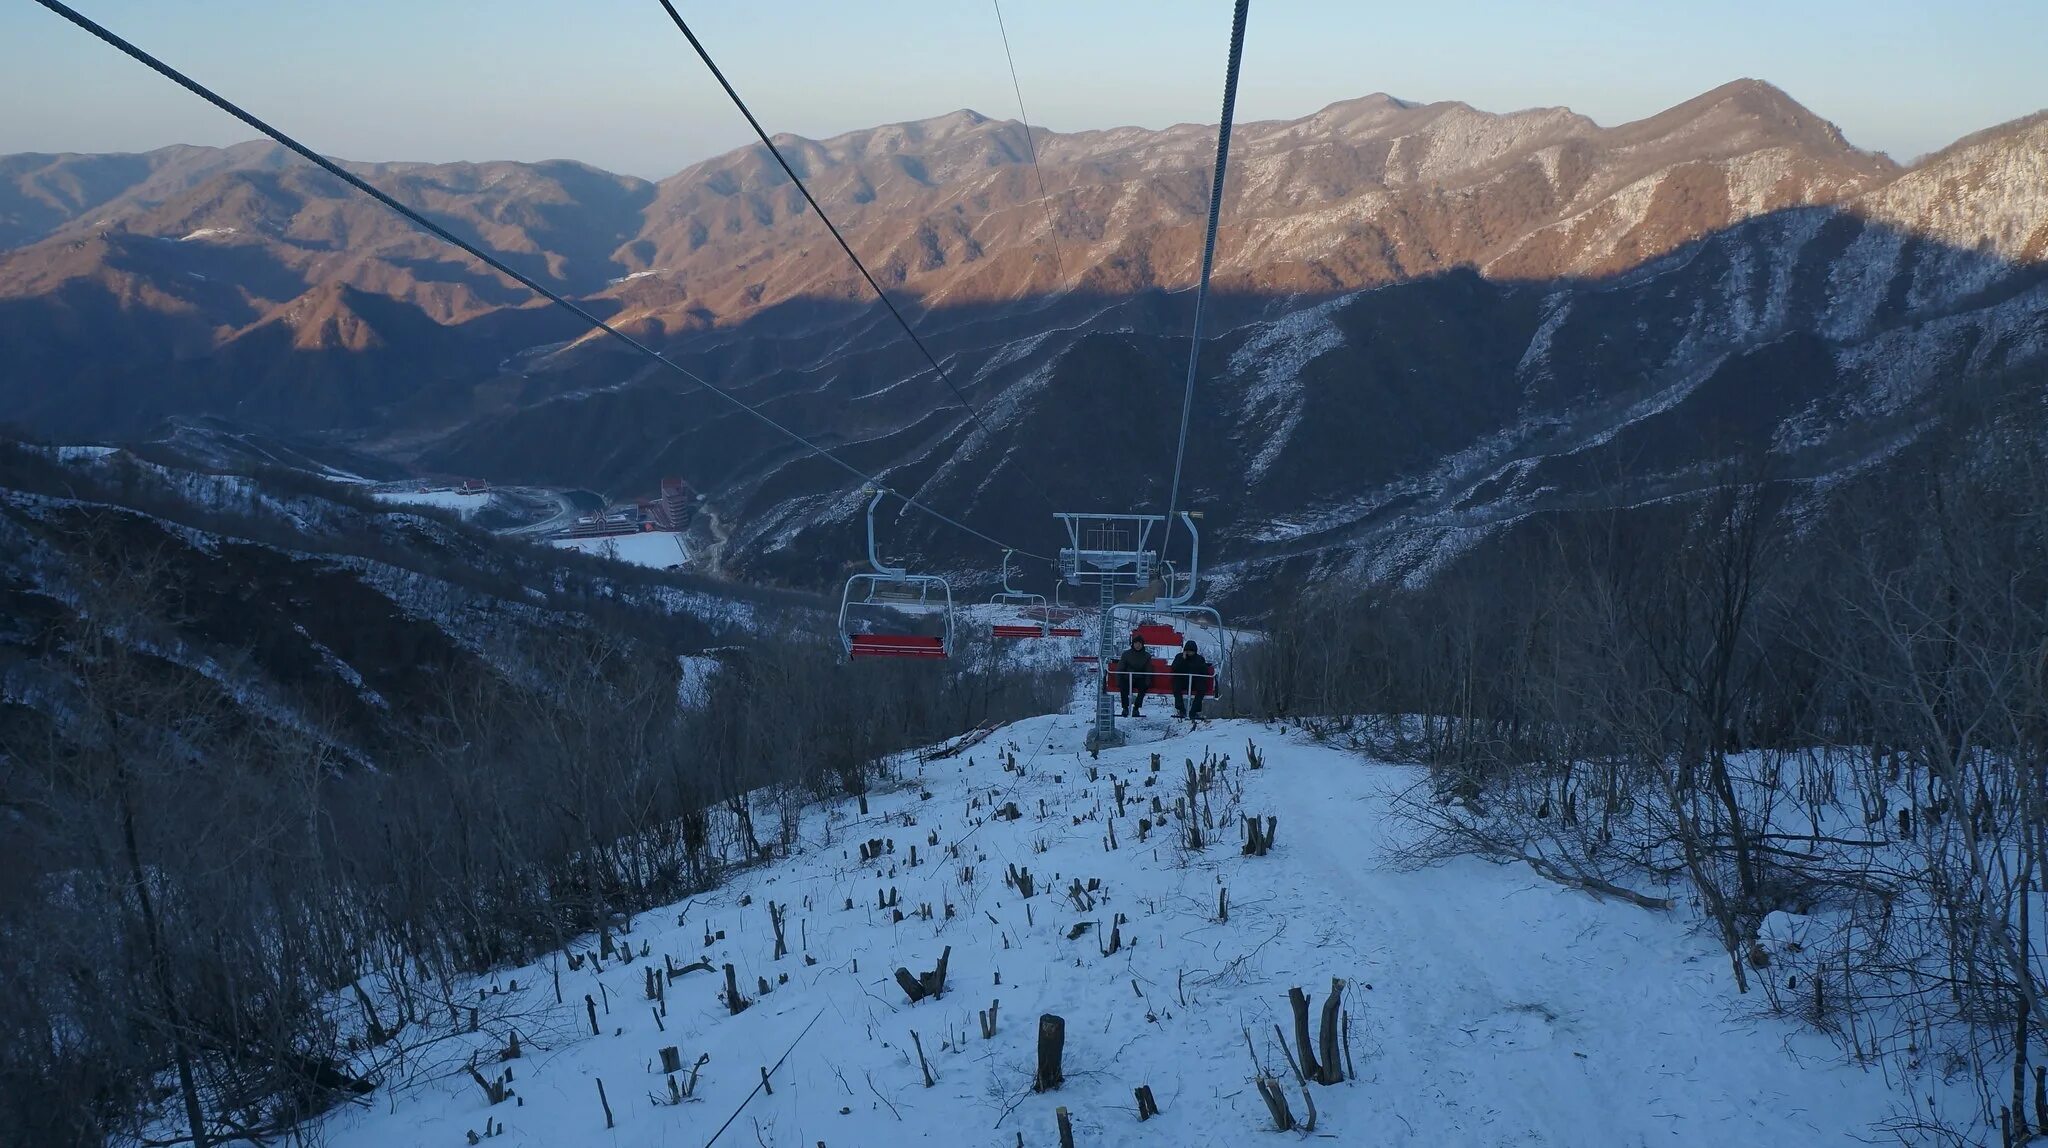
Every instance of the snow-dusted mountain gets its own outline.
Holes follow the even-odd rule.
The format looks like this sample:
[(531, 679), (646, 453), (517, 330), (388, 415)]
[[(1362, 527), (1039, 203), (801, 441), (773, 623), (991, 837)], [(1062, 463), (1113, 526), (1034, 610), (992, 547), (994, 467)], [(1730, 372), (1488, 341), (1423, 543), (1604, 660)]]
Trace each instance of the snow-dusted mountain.
[[(2035, 116), (1970, 137), (1908, 169), (1853, 145), (1771, 85), (1744, 79), (1639, 122), (1606, 128), (1562, 108), (1498, 114), (1370, 96), (1291, 121), (1239, 125), (1219, 247), (1217, 335), (1204, 352), (1190, 473), (1219, 560), (1241, 566), (1284, 560), (1405, 572), (1536, 509), (1681, 493), (1730, 456), (1769, 449), (1779, 475), (1816, 477), (1875, 462), (1921, 431), (1960, 381), (2028, 370), (2043, 357), (2048, 123)], [(782, 140), (820, 199), (925, 332), (994, 432), (986, 436), (920, 363), (761, 149), (739, 149), (651, 185), (568, 164), (362, 165), (359, 170), (810, 434), (928, 502), (1025, 546), (1051, 545), (1048, 498), (1083, 510), (1165, 502), (1213, 128), (1037, 133), (1043, 195), (1019, 124), (963, 112), (821, 140)], [(499, 479), (628, 489), (677, 473), (706, 493), (737, 544), (718, 551), (752, 574), (815, 584), (851, 558), (857, 498), (846, 477), (730, 407), (590, 338), (303, 165), (257, 148), (128, 157), (7, 157), (0, 212), (20, 248), (0, 257), (0, 396), (32, 424), (129, 433), (168, 413), (207, 412), (294, 430), (345, 430), (387, 455)], [(993, 556), (906, 520), (898, 544), (943, 567), (980, 570)]]

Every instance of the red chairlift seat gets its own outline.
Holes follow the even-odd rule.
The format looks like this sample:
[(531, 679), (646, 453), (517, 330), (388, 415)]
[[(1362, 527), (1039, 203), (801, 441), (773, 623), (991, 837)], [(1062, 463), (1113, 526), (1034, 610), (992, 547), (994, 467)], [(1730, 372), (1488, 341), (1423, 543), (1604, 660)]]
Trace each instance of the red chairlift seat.
[(861, 633), (849, 636), (848, 656), (855, 658), (872, 657), (942, 659), (948, 655), (942, 638), (933, 636)]
[(1045, 632), (1038, 624), (1015, 624), (997, 623), (992, 626), (992, 637), (999, 639), (1034, 639), (1043, 636)]
[(1142, 623), (1135, 628), (1136, 635), (1148, 646), (1168, 646), (1177, 650), (1182, 647), (1186, 639), (1182, 633), (1170, 625), (1159, 623)]

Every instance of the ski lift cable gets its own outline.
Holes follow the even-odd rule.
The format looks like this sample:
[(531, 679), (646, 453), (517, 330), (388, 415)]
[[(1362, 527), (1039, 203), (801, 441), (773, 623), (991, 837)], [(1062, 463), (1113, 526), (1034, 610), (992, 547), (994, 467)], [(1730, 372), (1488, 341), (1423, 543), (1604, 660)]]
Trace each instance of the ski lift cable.
[(1007, 544), (888, 486), (795, 430), (603, 320), (594, 314), (465, 240), (181, 72), (59, 0), (35, 0), (41, 5), (374, 199), (428, 233), (461, 250), (488, 267), (570, 313), (589, 325), (683, 376), (687, 380), (724, 399), (876, 489), (888, 490), (910, 507), (1004, 551), (1012, 549), (1047, 562), (1052, 559)]
[(1024, 129), (1028, 155), (1032, 164), (1048, 227), (1047, 238), (1055, 263), (1056, 284), (1064, 285), (1063, 262), (1060, 255), (1053, 204), (1048, 195), (1037, 153), (1030, 120), (1026, 109), (1002, 12), (1000, 0), (992, 0), (1011, 79)]
[[(778, 164), (825, 226), (874, 293), (976, 425), (993, 444), (997, 437), (884, 289), (869, 271), (759, 121), (670, 0), (658, 1)], [(1020, 460), (1017, 468), (1048, 507), (1055, 506), (1044, 487)]]
[(1249, 0), (1236, 0), (1219, 128), (1214, 173), (1184, 394), (1182, 415), (1161, 549), (1163, 555), (1172, 532), (1194, 397), (1206, 299), (1210, 285), (1220, 209), (1224, 188), (1229, 147)]

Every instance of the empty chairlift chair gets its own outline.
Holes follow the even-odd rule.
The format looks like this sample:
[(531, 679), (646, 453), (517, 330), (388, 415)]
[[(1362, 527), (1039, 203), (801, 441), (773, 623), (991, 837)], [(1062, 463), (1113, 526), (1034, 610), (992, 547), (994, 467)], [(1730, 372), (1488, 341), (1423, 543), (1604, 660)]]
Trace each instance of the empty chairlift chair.
[(844, 589), (838, 629), (844, 651), (850, 659), (879, 658), (946, 659), (952, 654), (954, 633), (953, 606), (949, 583), (940, 576), (909, 573), (905, 568), (887, 566), (880, 562), (875, 539), (874, 512), (888, 492), (877, 490), (867, 509), (868, 558), (873, 570), (850, 576)]
[(1050, 616), (1045, 597), (1040, 594), (1019, 591), (1010, 584), (1009, 561), (1013, 551), (1005, 550), (1003, 558), (1002, 581), (1003, 589), (991, 597), (990, 605), (1018, 608), (1020, 621), (998, 621), (992, 624), (991, 637), (998, 639), (1031, 639), (1048, 637), (1051, 633)]

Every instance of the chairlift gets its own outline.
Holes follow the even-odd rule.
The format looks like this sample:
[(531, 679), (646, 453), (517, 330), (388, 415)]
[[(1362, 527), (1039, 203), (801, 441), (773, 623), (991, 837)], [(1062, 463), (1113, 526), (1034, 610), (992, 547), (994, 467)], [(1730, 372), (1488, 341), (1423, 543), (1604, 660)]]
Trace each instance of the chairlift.
[(1063, 602), (1062, 597), (1066, 583), (1062, 579), (1054, 582), (1055, 593), (1052, 602), (1046, 609), (1046, 618), (1049, 624), (1049, 636), (1057, 638), (1079, 638), (1083, 636), (1083, 630), (1080, 626), (1071, 624), (1081, 611), (1078, 606)]
[(889, 491), (876, 489), (867, 509), (867, 552), (872, 571), (851, 575), (844, 589), (837, 630), (848, 658), (896, 658), (945, 659), (952, 655), (954, 634), (953, 605), (949, 582), (941, 576), (909, 573), (906, 568), (886, 566), (880, 560), (876, 542), (874, 514)]
[[(1180, 652), (1188, 639), (1184, 628), (1197, 628), (1214, 634), (1214, 639), (1197, 645), (1212, 669), (1203, 681), (1189, 683), (1184, 693), (1198, 692), (1211, 699), (1219, 694), (1224, 671), (1233, 656), (1231, 633), (1225, 628), (1219, 612), (1212, 607), (1194, 604), (1199, 568), (1199, 533), (1194, 520), (1199, 512), (1184, 512), (1181, 517), (1190, 538), (1190, 569), (1185, 575), (1179, 573), (1174, 563), (1162, 557), (1155, 561), (1160, 591), (1151, 602), (1115, 604), (1106, 612), (1103, 624), (1116, 634), (1133, 633), (1153, 652), (1147, 696), (1172, 694), (1171, 658)], [(1101, 685), (1106, 694), (1118, 692), (1117, 670), (1104, 665)]]
[[(1204, 698), (1216, 698), (1232, 655), (1230, 633), (1224, 626), (1219, 612), (1208, 606), (1163, 601), (1152, 603), (1125, 603), (1114, 606), (1106, 623), (1118, 634), (1136, 634), (1153, 653), (1147, 696), (1169, 696), (1172, 692), (1171, 658), (1182, 650), (1190, 630), (1200, 631), (1204, 640), (1197, 643), (1199, 651), (1210, 664), (1210, 673), (1199, 682), (1190, 682), (1184, 693), (1199, 692)], [(1106, 668), (1101, 682), (1106, 692), (1118, 692), (1117, 669)]]
[(1006, 549), (1003, 556), (1002, 579), (1002, 590), (990, 598), (990, 606), (1016, 607), (1024, 619), (1037, 618), (1037, 625), (1020, 622), (997, 622), (992, 625), (991, 636), (997, 639), (1026, 639), (1051, 637), (1051, 616), (1044, 595), (1017, 590), (1011, 585), (1009, 564), (1013, 550)]

